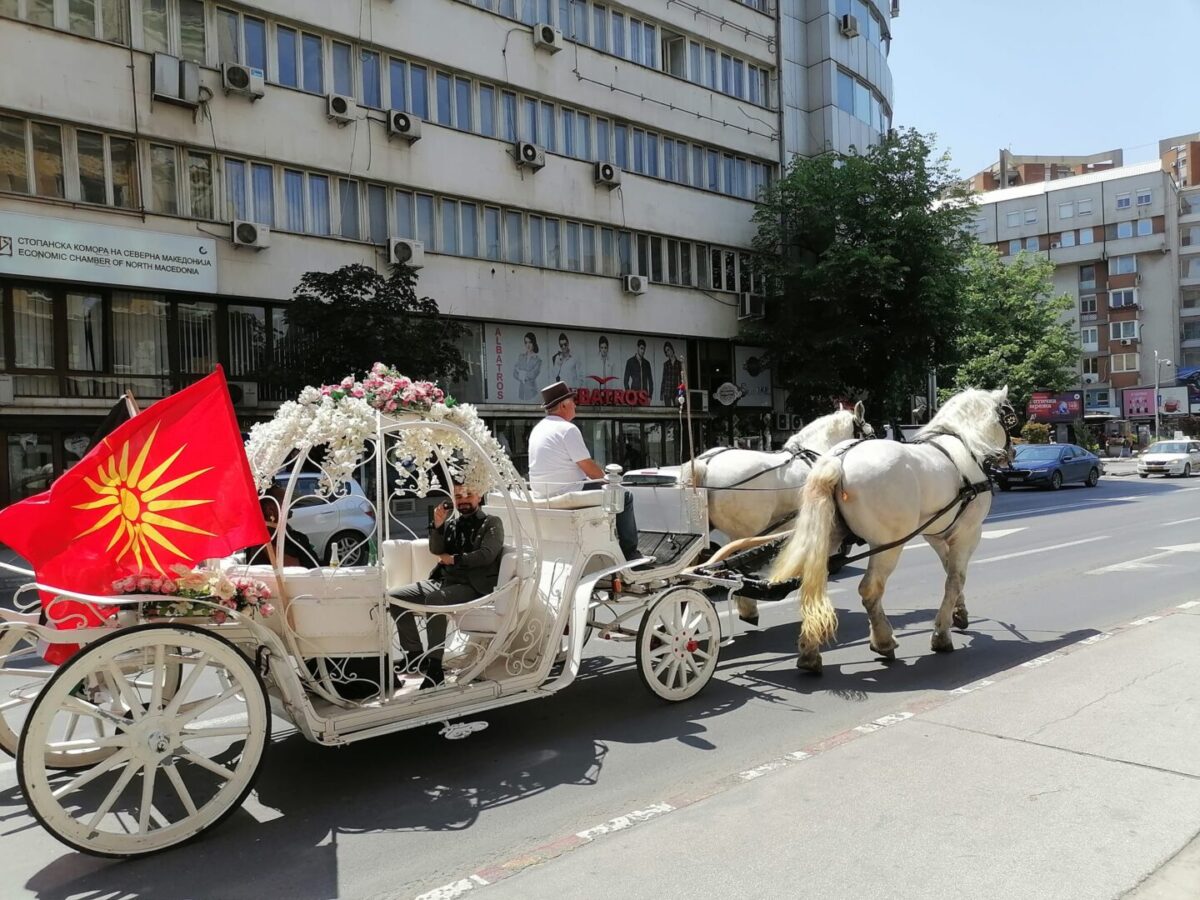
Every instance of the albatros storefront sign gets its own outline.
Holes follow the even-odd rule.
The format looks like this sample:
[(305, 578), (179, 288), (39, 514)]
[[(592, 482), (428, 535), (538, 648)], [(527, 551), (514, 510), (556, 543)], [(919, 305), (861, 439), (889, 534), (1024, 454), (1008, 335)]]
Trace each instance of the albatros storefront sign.
[(212, 239), (11, 213), (0, 211), (0, 276), (10, 275), (210, 294), (217, 292), (216, 242)]

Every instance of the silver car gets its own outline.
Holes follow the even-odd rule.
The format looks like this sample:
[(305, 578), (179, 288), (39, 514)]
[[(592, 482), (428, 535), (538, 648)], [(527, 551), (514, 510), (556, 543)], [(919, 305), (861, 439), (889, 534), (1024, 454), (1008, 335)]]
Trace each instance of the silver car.
[(1151, 474), (1175, 475), (1189, 477), (1194, 472), (1200, 472), (1200, 442), (1191, 438), (1182, 440), (1160, 441), (1151, 444), (1138, 459), (1137, 470), (1140, 477), (1146, 478)]
[[(369, 541), (375, 530), (376, 513), (358, 481), (352, 479), (345, 485), (341, 493), (333, 496), (324, 496), (319, 491), (319, 473), (299, 473), (297, 477), (288, 522), (289, 529), (300, 532), (308, 538), (319, 556), (317, 562), (326, 565), (333, 563), (335, 546), (339, 565), (365, 565), (369, 559)], [(281, 475), (276, 478), (285, 489), (289, 476)]]

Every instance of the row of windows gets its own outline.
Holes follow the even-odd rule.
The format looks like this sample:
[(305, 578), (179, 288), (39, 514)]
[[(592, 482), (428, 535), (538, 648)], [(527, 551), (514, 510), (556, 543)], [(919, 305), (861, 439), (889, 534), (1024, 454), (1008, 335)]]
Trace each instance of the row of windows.
[(770, 71), (735, 55), (693, 39), (666, 26), (658, 25), (604, 4), (583, 0), (463, 0), (473, 5), (528, 24), (547, 23), (557, 26), (565, 38), (598, 50), (764, 107), (770, 106)]
[[(1058, 203), (1058, 218), (1062, 220), (1092, 215), (1093, 209), (1093, 202), (1091, 198), (1082, 198), (1071, 201)], [(1130, 209), (1135, 202), (1138, 207), (1151, 205), (1153, 201), (1153, 188), (1140, 188), (1133, 192), (1124, 192), (1116, 195), (1116, 209)], [(1023, 224), (1036, 224), (1039, 220), (1039, 210), (1035, 208), (1027, 208), (1023, 210), (1014, 210), (1006, 212), (1006, 223), (1009, 228), (1019, 227)]]
[(836, 107), (854, 116), (879, 132), (885, 132), (891, 128), (892, 115), (885, 102), (880, 99), (867, 83), (838, 68), (837, 73)]
[[(642, 274), (657, 282), (727, 291), (750, 290), (749, 268), (735, 251), (479, 203), (407, 190), (361, 180), (150, 142), (146, 146), (150, 191), (147, 205), (154, 212), (212, 220), (217, 218), (250, 220), (284, 231), (384, 243), (391, 236), (420, 239), (431, 252), (436, 252), (601, 275)], [(138, 181), (134, 142), (80, 129), (0, 116), (0, 188), (130, 208), (137, 205)], [(224, 193), (216, 188), (223, 179)]]
[(890, 46), (891, 36), (885, 23), (879, 17), (874, 9), (864, 0), (837, 0), (835, 7), (836, 14), (840, 17), (848, 14), (853, 15), (857, 19), (860, 35), (864, 37), (872, 44), (880, 48), (885, 55), (890, 54)]
[[(1136, 307), (1138, 303), (1138, 292), (1136, 288), (1124, 288), (1110, 291), (1108, 295), (1108, 305), (1110, 309), (1119, 309)], [(1080, 296), (1080, 315), (1096, 316), (1097, 311), (1097, 298), (1095, 294), (1084, 294)], [(1094, 290), (1094, 276), (1089, 289)]]
[[(1140, 337), (1140, 323), (1134, 320), (1108, 323), (1109, 341), (1136, 340)], [(1097, 349), (1098, 343), (1099, 330), (1097, 326), (1084, 326), (1080, 330), (1082, 348), (1093, 350)]]
[[(1128, 221), (1105, 226), (1104, 235), (1106, 240), (1114, 240), (1153, 235), (1153, 222), (1150, 218), (1135, 221)], [(1058, 240), (1049, 243), (1049, 249), (1066, 248), (1091, 244), (1095, 242), (1095, 230), (1092, 226), (1075, 230), (1065, 231), (1060, 234)], [(1008, 255), (1015, 255), (1023, 250), (1030, 251), (1039, 251), (1042, 247), (1042, 240), (1037, 235), (1022, 239), (1013, 239), (1008, 242)]]

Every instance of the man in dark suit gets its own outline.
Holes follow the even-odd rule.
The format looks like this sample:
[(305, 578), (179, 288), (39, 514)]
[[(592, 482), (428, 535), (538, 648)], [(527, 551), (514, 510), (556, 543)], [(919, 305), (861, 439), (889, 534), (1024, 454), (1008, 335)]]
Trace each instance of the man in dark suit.
[(645, 359), (646, 344), (644, 339), (638, 339), (636, 354), (628, 359), (626, 364), (623, 381), (625, 390), (645, 391), (648, 396), (653, 396), (653, 380), (651, 368), (649, 361)]
[[(492, 593), (496, 586), (504, 540), (503, 524), (498, 517), (485, 514), (481, 507), (481, 496), (469, 492), (462, 484), (454, 486), (454, 506), (458, 515), (450, 519), (449, 503), (435, 507), (429, 531), (429, 549), (440, 561), (427, 580), (414, 583), (391, 593), (392, 598), (429, 606), (458, 605)], [(400, 645), (406, 657), (405, 669), (416, 662), (416, 669), (425, 675), (421, 689), (440, 685), (444, 680), (443, 655), (446, 633), (446, 616), (430, 615), (427, 623), (428, 653), (422, 646), (415, 620), (415, 613), (393, 604), (391, 611), (396, 622)]]

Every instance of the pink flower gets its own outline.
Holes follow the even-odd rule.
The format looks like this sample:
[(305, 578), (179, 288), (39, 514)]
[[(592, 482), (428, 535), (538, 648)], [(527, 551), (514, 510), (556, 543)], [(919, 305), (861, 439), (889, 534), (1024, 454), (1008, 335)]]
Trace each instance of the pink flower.
[(270, 588), (266, 584), (259, 582), (258, 595), (264, 600), (270, 599), (272, 595)]
[(161, 578), (153, 578), (151, 582), (150, 588), (152, 593), (162, 593), (162, 586), (163, 582)]
[(262, 603), (259, 607), (259, 613), (264, 617), (269, 617), (274, 614), (274, 608), (272, 604), (268, 603)]
[(161, 591), (163, 594), (172, 595), (177, 593), (178, 586), (175, 582), (169, 579), (163, 579), (161, 587)]
[(136, 587), (137, 591), (143, 593), (147, 593), (151, 592), (152, 581), (149, 577), (144, 576), (137, 578)]
[(228, 615), (222, 610), (217, 610), (212, 613), (211, 617), (214, 623), (218, 624), (222, 624), (227, 621)]

